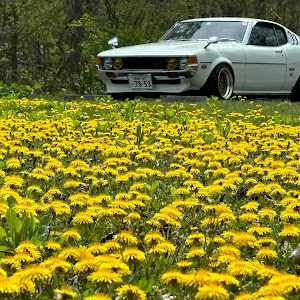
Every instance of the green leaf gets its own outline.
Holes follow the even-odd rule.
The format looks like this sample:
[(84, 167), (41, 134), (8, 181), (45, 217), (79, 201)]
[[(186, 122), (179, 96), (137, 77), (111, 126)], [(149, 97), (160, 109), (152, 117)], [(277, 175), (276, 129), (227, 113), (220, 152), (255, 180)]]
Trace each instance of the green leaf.
[(153, 286), (155, 282), (154, 278), (152, 277), (149, 282), (145, 290), (143, 290), (147, 293), (150, 293), (152, 290)]
[(0, 161), (0, 169), (3, 169), (5, 167), (6, 163), (2, 161)]
[[(16, 213), (11, 206), (7, 211), (6, 213), (6, 217), (9, 228), (11, 232), (14, 230), (14, 225), (16, 217), (17, 219), (17, 215)], [(8, 200), (9, 202), (9, 199)]]
[(177, 192), (176, 188), (174, 186), (173, 188), (172, 186), (171, 191), (172, 196), (175, 196)]
[(149, 145), (156, 143), (154, 142), (157, 142), (157, 138), (155, 137), (151, 137), (149, 138), (144, 142)]
[(8, 236), (6, 234), (6, 232), (3, 227), (0, 226), (0, 242), (4, 237)]
[(12, 196), (10, 196), (7, 200), (8, 205), (10, 208), (16, 204), (17, 203), (16, 199)]
[(41, 88), (41, 84), (39, 83), (34, 83), (33, 86), (34, 89), (38, 89)]
[(49, 226), (53, 218), (53, 215), (52, 214), (48, 214), (44, 216), (43, 216), (39, 223), (39, 226)]
[(43, 225), (41, 226), (39, 226), (37, 236), (38, 234), (38, 239), (43, 241), (47, 240), (50, 230), (49, 231), (49, 226)]
[(20, 233), (22, 228), (22, 224), (21, 220), (17, 217), (16, 217), (14, 222), (15, 230), (16, 233)]

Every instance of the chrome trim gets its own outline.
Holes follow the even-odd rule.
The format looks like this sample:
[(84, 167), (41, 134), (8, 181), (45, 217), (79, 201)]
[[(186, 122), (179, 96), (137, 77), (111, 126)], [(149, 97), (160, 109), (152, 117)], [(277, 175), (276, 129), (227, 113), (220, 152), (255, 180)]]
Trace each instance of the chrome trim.
[(187, 78), (193, 77), (196, 73), (198, 69), (199, 65), (197, 64), (191, 64), (184, 70), (176, 70), (156, 69), (141, 69), (143, 70), (137, 69), (129, 69), (113, 70), (115, 69), (107, 70), (101, 69), (99, 65), (97, 63), (96, 67), (98, 72), (100, 76), (104, 76), (107, 78), (111, 79), (112, 78), (106, 76), (106, 72), (111, 72), (115, 74), (117, 79), (117, 77), (126, 76), (129, 74), (147, 74), (145, 73), (157, 75), (155, 76), (164, 75), (170, 73), (177, 73)]

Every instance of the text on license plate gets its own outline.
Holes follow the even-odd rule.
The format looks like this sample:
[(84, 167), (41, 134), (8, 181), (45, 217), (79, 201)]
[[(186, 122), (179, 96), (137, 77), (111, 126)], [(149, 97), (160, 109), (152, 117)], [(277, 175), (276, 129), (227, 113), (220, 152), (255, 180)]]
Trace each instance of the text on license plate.
[(129, 74), (128, 77), (130, 88), (135, 89), (153, 89), (152, 80), (151, 75), (149, 74), (139, 75), (135, 75)]

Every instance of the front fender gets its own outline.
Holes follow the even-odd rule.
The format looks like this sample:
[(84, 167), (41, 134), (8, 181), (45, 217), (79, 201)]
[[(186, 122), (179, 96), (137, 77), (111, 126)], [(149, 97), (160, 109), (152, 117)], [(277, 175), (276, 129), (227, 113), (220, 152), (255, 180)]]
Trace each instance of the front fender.
[(193, 79), (199, 83), (200, 82), (202, 88), (204, 86), (213, 71), (218, 65), (223, 64), (227, 64), (231, 69), (233, 74), (234, 82), (234, 90), (240, 91), (243, 89), (245, 68), (245, 57), (244, 52), (241, 46), (227, 46), (226, 48), (222, 45), (216, 46), (218, 45), (210, 45), (209, 47), (201, 52), (198, 57), (199, 67), (198, 71), (196, 75)]

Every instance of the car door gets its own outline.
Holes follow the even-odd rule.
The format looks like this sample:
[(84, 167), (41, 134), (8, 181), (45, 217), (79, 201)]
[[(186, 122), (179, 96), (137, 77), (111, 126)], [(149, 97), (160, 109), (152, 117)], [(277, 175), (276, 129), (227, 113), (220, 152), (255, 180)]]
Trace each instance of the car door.
[(258, 22), (252, 29), (247, 45), (245, 47), (245, 74), (244, 91), (275, 92), (280, 91), (284, 83), (286, 72), (286, 55), (283, 49), (279, 44), (273, 23), (262, 22)]

